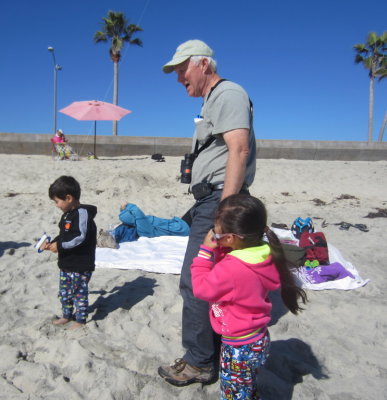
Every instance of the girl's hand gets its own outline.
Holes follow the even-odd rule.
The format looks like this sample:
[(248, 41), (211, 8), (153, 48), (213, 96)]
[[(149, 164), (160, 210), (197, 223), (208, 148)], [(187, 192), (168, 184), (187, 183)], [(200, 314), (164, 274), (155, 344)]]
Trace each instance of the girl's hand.
[(211, 229), (207, 234), (203, 242), (204, 245), (208, 247), (213, 249), (217, 247), (218, 245), (217, 241), (214, 239), (213, 230)]

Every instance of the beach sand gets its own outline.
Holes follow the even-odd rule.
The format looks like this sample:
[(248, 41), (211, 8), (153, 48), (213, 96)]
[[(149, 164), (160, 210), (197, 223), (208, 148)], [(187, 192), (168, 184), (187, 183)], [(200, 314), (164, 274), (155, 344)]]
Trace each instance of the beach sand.
[[(57, 256), (48, 252), (39, 253), (32, 247), (43, 232), (56, 236), (61, 213), (48, 198), (48, 187), (59, 175), (72, 175), (80, 182), (82, 189), (82, 202), (98, 206), (97, 227), (107, 229), (112, 224), (117, 224), (120, 203), (125, 201), (137, 204), (145, 213), (165, 218), (182, 215), (194, 203), (185, 185), (178, 182), (180, 158), (166, 156), (166, 162), (159, 163), (146, 156), (74, 161), (55, 161), (49, 156), (0, 155), (1, 182), (0, 285), (1, 302), (0, 325), (0, 399), (48, 399), (52, 400), (95, 399), (103, 400), (152, 399), (166, 400), (175, 399), (218, 399), (219, 383), (206, 386), (195, 384), (182, 388), (173, 387), (158, 377), (157, 370), (159, 365), (171, 362), (183, 354), (181, 343), (181, 300), (178, 288), (179, 276), (148, 273), (138, 270), (96, 269), (90, 283), (90, 320), (85, 327), (75, 331), (53, 326), (50, 321), (59, 313)], [(300, 317), (283, 310), (277, 296), (273, 296), (274, 316), (270, 330), (272, 341), (271, 357), (259, 376), (264, 399), (339, 400), (387, 399), (387, 332), (386, 293), (387, 281), (386, 218), (364, 218), (370, 213), (387, 208), (387, 161), (369, 162), (270, 160), (257, 160), (257, 176), (250, 192), (264, 201), (268, 209), (270, 223), (284, 223), (290, 227), (295, 217), (312, 217), (317, 230), (322, 230), (328, 239), (358, 270), (362, 278), (371, 280), (366, 286), (350, 291), (328, 290), (307, 292), (310, 300)], [(333, 224), (342, 222), (368, 225), (369, 232), (363, 232), (352, 227), (346, 231)], [(321, 229), (323, 220), (329, 225)]]

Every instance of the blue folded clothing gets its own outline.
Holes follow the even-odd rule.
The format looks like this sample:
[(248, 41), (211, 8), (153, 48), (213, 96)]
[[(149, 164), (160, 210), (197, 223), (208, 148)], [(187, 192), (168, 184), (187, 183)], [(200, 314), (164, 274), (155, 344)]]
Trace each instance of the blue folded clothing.
[(142, 237), (142, 236), (146, 237), (171, 236), (188, 236), (190, 228), (187, 223), (177, 216), (170, 219), (165, 219), (153, 216), (146, 216), (140, 208), (134, 204), (128, 203), (120, 213), (119, 218), (122, 223), (130, 227), (134, 227), (136, 231), (137, 236)]

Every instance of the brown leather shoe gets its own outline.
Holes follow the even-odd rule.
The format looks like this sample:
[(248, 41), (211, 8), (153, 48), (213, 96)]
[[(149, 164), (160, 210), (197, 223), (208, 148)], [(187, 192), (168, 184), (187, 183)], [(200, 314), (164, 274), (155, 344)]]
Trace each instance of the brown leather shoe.
[(169, 383), (176, 386), (183, 386), (191, 384), (197, 382), (205, 384), (211, 383), (215, 381), (217, 376), (215, 370), (211, 367), (207, 367), (201, 368), (193, 366), (189, 364), (183, 359), (180, 358), (175, 360), (173, 364), (166, 366), (160, 366), (158, 370), (159, 375), (163, 378)]

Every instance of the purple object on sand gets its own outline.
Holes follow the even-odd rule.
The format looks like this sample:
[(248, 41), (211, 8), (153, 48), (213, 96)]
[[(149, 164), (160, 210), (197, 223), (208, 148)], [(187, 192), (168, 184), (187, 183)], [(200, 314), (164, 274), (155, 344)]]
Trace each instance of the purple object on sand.
[(348, 277), (348, 276), (355, 280), (355, 278), (349, 271), (345, 269), (343, 265), (337, 262), (327, 265), (322, 265), (308, 270), (304, 268), (303, 276), (312, 284), (317, 284), (329, 281), (342, 279)]

